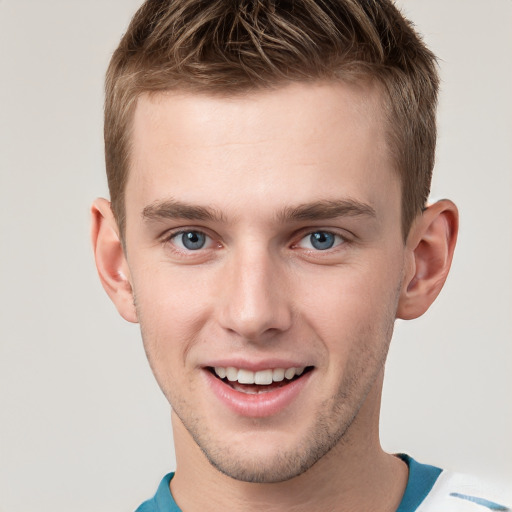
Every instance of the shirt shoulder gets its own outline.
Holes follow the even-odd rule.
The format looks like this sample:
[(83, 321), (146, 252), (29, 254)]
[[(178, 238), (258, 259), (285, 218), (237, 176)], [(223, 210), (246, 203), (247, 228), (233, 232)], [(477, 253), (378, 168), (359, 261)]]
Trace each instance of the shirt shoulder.
[[(397, 512), (487, 512), (491, 511), (506, 512), (512, 512), (512, 488), (504, 489), (471, 476), (445, 471), (433, 466), (418, 463), (406, 455), (398, 455), (409, 465), (409, 481), (401, 504)], [(170, 482), (175, 473), (169, 473), (162, 479), (154, 497), (141, 504), (134, 512), (181, 512), (170, 491)]]
[(416, 512), (487, 512), (491, 511), (512, 512), (512, 494), (510, 490), (489, 482), (484, 481), (473, 476), (443, 471), (430, 491)]
[(160, 483), (156, 493), (152, 498), (144, 502), (137, 508), (135, 512), (181, 512), (181, 509), (177, 505), (170, 491), (170, 482), (175, 473), (169, 473), (164, 477)]

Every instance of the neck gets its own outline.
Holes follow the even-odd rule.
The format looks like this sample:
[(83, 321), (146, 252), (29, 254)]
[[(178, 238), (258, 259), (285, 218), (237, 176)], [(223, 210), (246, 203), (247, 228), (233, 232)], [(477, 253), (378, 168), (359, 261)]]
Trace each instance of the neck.
[[(221, 473), (209, 463), (179, 419), (173, 414), (174, 439), (176, 448), (177, 472), (171, 483), (172, 494), (183, 512), (192, 512), (208, 510), (243, 510), (247, 512), (260, 512), (263, 508), (265, 512), (284, 511), (302, 512), (323, 511), (349, 512), (375, 510), (386, 512), (396, 512), (406, 486), (408, 473), (405, 463), (396, 457), (384, 452), (380, 445), (378, 431), (379, 408), (369, 407), (369, 402), (380, 403), (380, 388), (371, 392), (355, 420), (342, 439), (332, 450), (304, 473), (288, 481), (267, 484), (249, 483), (235, 480)], [(362, 423), (373, 426), (369, 429), (362, 427)]]

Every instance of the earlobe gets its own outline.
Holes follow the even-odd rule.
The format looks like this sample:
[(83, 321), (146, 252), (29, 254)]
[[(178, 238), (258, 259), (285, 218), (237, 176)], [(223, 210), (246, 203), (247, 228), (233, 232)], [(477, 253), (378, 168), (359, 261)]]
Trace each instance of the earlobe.
[(411, 229), (406, 243), (407, 256), (406, 273), (402, 287), (397, 313), (397, 318), (406, 319), (416, 318), (425, 313), (438, 295), (446, 281), (453, 257), (458, 231), (458, 211), (454, 203), (448, 200), (442, 200), (428, 207), (416, 220)]
[(91, 208), (92, 219), (91, 230), (91, 235), (94, 254), (97, 269), (100, 280), (105, 290), (115, 305), (120, 315), (128, 321), (136, 323), (138, 321), (134, 301), (132, 285), (130, 279), (129, 269), (114, 217), (109, 202), (100, 198), (95, 201)]

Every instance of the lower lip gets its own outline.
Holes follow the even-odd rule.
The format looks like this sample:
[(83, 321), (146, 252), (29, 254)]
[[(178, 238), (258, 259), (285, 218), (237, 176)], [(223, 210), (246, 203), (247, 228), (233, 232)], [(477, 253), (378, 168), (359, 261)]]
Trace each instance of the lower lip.
[(215, 376), (208, 370), (204, 370), (209, 386), (218, 399), (231, 410), (239, 415), (254, 418), (260, 418), (275, 415), (285, 409), (301, 392), (308, 381), (312, 372), (311, 371), (283, 386), (270, 391), (256, 394), (250, 394), (235, 390), (230, 386)]

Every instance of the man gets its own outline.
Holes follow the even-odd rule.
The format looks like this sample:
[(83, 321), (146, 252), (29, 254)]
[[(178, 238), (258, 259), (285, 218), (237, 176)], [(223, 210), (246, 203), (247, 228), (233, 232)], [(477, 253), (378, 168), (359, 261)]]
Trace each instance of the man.
[(465, 479), (381, 450), (378, 427), (384, 365), (396, 318), (413, 319), (423, 314), (435, 300), (447, 277), (457, 236), (458, 218), (456, 206), (447, 199), (427, 206), (435, 146), (435, 112), (438, 82), (434, 56), (390, 2), (345, 0), (249, 1), (149, 0), (138, 11), (114, 55), (107, 74), (105, 118), (106, 164), (112, 203), (100, 198), (93, 205), (93, 243), (100, 279), (123, 318), (140, 323), (145, 350), (158, 383), (171, 405), (177, 470), (164, 478), (154, 498), (141, 506), (140, 511), (268, 510), (353, 511), (508, 510), (495, 495)]

